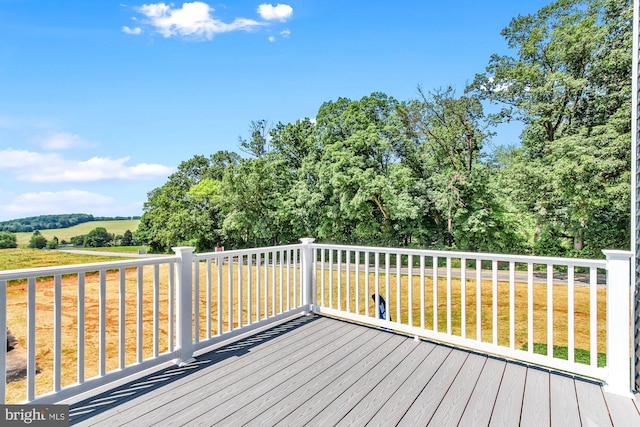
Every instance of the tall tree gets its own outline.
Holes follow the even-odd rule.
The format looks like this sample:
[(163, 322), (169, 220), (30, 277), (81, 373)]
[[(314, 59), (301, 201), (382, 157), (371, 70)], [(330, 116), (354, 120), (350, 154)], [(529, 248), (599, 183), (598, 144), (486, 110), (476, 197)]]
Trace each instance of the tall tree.
[(417, 207), (412, 203), (410, 194), (411, 180), (410, 171), (398, 161), (394, 146), (402, 135), (400, 122), (396, 112), (398, 102), (393, 98), (381, 93), (374, 93), (357, 101), (341, 98), (336, 101), (323, 104), (318, 113), (316, 131), (319, 147), (317, 162), (307, 164), (310, 173), (316, 180), (310, 180), (308, 205), (318, 219), (317, 232), (320, 237), (349, 242), (370, 242), (379, 241), (388, 244), (400, 241), (404, 222), (417, 216)]
[[(522, 199), (513, 201), (536, 215), (536, 238), (568, 239), (576, 254), (597, 256), (605, 241), (616, 247), (628, 248), (628, 229), (629, 213), (630, 125), (632, 0), (558, 0), (534, 14), (516, 17), (502, 33), (517, 56), (492, 56), (485, 74), (476, 76), (473, 87), (483, 96), (504, 106), (501, 119), (520, 119), (525, 123), (522, 148), (507, 170), (519, 174), (514, 194), (519, 194)], [(621, 222), (613, 233), (598, 225), (600, 221), (618, 218)], [(558, 241), (550, 246), (563, 246)]]

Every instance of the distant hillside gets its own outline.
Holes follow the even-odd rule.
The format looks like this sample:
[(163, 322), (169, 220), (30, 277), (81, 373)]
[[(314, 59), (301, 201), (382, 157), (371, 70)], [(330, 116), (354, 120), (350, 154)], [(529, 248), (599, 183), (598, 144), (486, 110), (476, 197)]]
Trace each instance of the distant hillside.
[[(65, 228), (41, 230), (41, 234), (48, 240), (56, 237), (60, 240), (70, 241), (72, 237), (86, 234), (98, 227), (104, 227), (110, 233), (117, 235), (123, 235), (126, 230), (133, 232), (137, 230), (140, 220), (138, 219), (127, 219), (100, 220), (90, 221)], [(26, 247), (29, 243), (30, 238), (34, 234), (31, 232), (16, 232), (18, 247)]]
[(139, 216), (133, 217), (95, 217), (89, 214), (77, 213), (73, 214), (45, 215), (16, 219), (5, 221), (0, 221), (0, 231), (7, 231), (15, 233), (22, 232), (32, 232), (36, 230), (48, 230), (64, 228), (68, 228), (80, 224), (93, 221), (106, 221), (139, 219)]

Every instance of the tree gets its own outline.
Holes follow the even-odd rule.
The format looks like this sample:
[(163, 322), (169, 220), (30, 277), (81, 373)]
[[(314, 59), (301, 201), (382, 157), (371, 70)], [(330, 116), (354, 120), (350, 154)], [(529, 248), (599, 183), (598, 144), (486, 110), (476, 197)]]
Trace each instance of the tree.
[(57, 249), (59, 244), (58, 238), (54, 236), (51, 240), (47, 241), (46, 247), (49, 249), (54, 250), (52, 249)]
[(399, 109), (405, 135), (396, 146), (397, 153), (403, 164), (410, 169), (413, 179), (412, 200), (422, 214), (420, 220), (415, 222), (412, 233), (424, 244), (437, 247), (453, 247), (464, 250), (505, 251), (522, 250), (522, 235), (516, 232), (518, 226), (514, 216), (497, 190), (491, 183), (496, 177), (494, 168), (482, 161), (481, 151), (486, 142), (492, 136), (479, 98), (469, 91), (458, 97), (452, 87), (426, 93), (418, 88), (418, 99), (402, 104)]
[(83, 247), (101, 247), (110, 246), (114, 239), (113, 234), (107, 232), (106, 228), (102, 227), (97, 227), (91, 231), (84, 237)]
[(251, 156), (258, 158), (265, 156), (269, 150), (269, 138), (270, 126), (266, 120), (262, 119), (257, 121), (251, 121), (249, 128), (250, 138), (249, 140), (245, 140), (240, 137), (239, 142), (240, 149)]
[(221, 224), (222, 220), (219, 216), (219, 207), (208, 200), (197, 185), (206, 180), (221, 180), (227, 168), (239, 163), (240, 157), (235, 153), (220, 150), (209, 158), (198, 155), (180, 164), (177, 171), (169, 177), (168, 182), (148, 194), (148, 200), (144, 206), (144, 213), (136, 234), (136, 239), (149, 245), (153, 252), (167, 252), (172, 246), (187, 245), (194, 245), (199, 251), (213, 248), (221, 242)]
[(39, 232), (41, 231), (36, 230), (33, 234), (30, 240), (28, 247), (30, 248), (41, 249), (45, 248), (47, 244), (47, 239)]
[(319, 147), (316, 160), (307, 163), (307, 174), (313, 177), (307, 181), (308, 195), (305, 202), (317, 221), (317, 235), (322, 238), (347, 242), (358, 242), (369, 243), (377, 241), (389, 244), (402, 239), (404, 222), (418, 215), (417, 208), (412, 202), (410, 193), (412, 178), (408, 169), (398, 161), (394, 147), (402, 136), (401, 125), (397, 113), (398, 101), (382, 93), (374, 93), (357, 101), (341, 98), (336, 101), (323, 104), (318, 113), (316, 131)]
[(74, 236), (70, 238), (70, 241), (71, 245), (79, 247), (81, 247), (84, 245), (85, 235), (80, 235), (78, 236)]
[(0, 232), (0, 249), (15, 248), (17, 248), (17, 238), (15, 234), (10, 232), (9, 232), (4, 231)]
[(122, 247), (123, 246), (132, 246), (133, 244), (133, 234), (130, 230), (126, 230), (123, 235), (120, 243)]
[[(631, 47), (632, 9), (630, 0), (564, 0), (554, 2), (532, 15), (517, 17), (502, 33), (517, 56), (492, 56), (485, 74), (476, 76), (473, 87), (481, 96), (505, 106), (499, 119), (521, 119), (525, 124), (522, 146), (506, 170), (519, 173), (513, 190), (523, 198), (513, 203), (535, 214), (535, 238), (563, 239), (568, 242), (536, 244), (539, 248), (565, 246), (566, 250), (582, 256), (601, 256), (600, 250), (605, 242), (613, 247), (627, 248), (629, 244), (629, 173), (630, 165)], [(602, 227), (601, 220), (613, 220), (617, 227)]]

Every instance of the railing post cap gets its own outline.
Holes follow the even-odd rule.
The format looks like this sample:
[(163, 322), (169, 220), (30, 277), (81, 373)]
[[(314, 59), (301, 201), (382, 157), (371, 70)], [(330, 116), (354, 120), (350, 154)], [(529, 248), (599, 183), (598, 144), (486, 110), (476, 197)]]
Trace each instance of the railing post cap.
[(172, 250), (177, 254), (184, 254), (193, 253), (193, 252), (195, 249), (195, 247), (185, 246), (182, 246), (178, 247), (172, 247)]
[(301, 238), (298, 240), (300, 240), (302, 244), (310, 244), (314, 242), (315, 240), (315, 238)]
[(602, 250), (602, 252), (605, 256), (607, 260), (626, 260), (624, 261), (631, 259), (631, 258), (633, 254), (631, 251), (617, 250)]

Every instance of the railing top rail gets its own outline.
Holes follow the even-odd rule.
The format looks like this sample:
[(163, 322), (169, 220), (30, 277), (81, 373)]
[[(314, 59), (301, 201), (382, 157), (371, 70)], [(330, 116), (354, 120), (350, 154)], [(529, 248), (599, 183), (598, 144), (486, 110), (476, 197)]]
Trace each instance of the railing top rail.
[(91, 272), (110, 269), (127, 268), (149, 265), (158, 265), (173, 262), (177, 262), (180, 258), (177, 256), (163, 256), (161, 257), (151, 257), (132, 260), (123, 260), (81, 264), (75, 264), (60, 266), (42, 267), (25, 269), (0, 271), (0, 280), (10, 280), (60, 275), (69, 274)]
[(310, 246), (320, 249), (335, 249), (357, 251), (364, 251), (395, 254), (433, 256), (455, 258), (491, 260), (522, 263), (547, 264), (587, 267), (606, 268), (606, 260), (601, 260), (574, 258), (548, 257), (528, 255), (517, 255), (474, 252), (466, 252), (435, 250), (419, 249), (361, 246), (340, 245), (332, 244), (319, 244), (315, 243)]
[(292, 245), (273, 246), (267, 247), (253, 248), (233, 250), (227, 250), (219, 252), (193, 253), (194, 259), (201, 259), (205, 260), (209, 258), (236, 256), (267, 252), (276, 251), (295, 249), (300, 249), (303, 245), (301, 244), (290, 244)]

